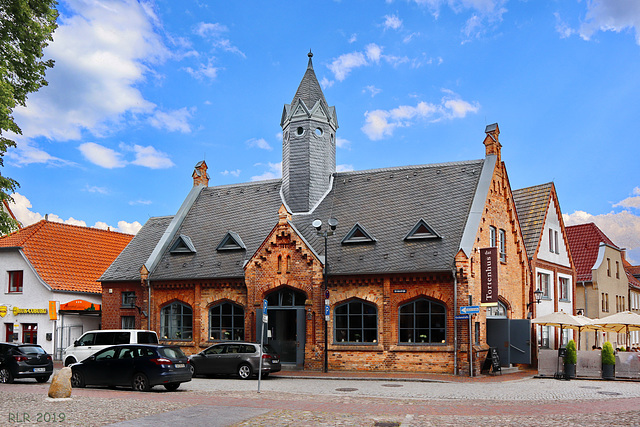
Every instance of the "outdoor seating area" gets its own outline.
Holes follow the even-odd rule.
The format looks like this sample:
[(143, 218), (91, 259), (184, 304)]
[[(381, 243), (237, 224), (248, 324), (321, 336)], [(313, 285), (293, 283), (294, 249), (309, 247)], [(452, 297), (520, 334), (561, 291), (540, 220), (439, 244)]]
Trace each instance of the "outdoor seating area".
[[(615, 351), (609, 342), (605, 342), (602, 348), (597, 348), (590, 350), (575, 351), (574, 347), (575, 356), (572, 363), (572, 357), (568, 348), (552, 349), (540, 349), (538, 353), (538, 375), (544, 377), (551, 377), (568, 379), (572, 377), (582, 378), (629, 379), (640, 379), (640, 352), (621, 349)], [(578, 331), (578, 340), (582, 331), (598, 331), (620, 333), (625, 333), (628, 342), (629, 332), (640, 330), (640, 315), (626, 310), (600, 319), (592, 319), (582, 316), (574, 316), (564, 312), (556, 312), (534, 319), (531, 323), (543, 326), (552, 326), (560, 329), (561, 338), (565, 329), (572, 329)]]

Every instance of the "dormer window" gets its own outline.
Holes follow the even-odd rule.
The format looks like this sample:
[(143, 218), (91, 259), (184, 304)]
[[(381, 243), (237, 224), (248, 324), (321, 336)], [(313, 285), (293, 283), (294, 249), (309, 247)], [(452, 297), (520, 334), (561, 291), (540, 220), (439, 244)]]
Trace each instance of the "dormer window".
[(178, 237), (170, 249), (170, 254), (185, 254), (196, 253), (196, 249), (191, 240), (188, 236), (184, 235), (179, 235)]
[(246, 250), (246, 247), (238, 234), (230, 230), (223, 238), (219, 245), (217, 246), (216, 250), (220, 251)]
[(377, 240), (371, 236), (360, 224), (356, 223), (352, 229), (347, 234), (342, 241), (343, 244), (364, 243), (373, 243)]
[(423, 219), (420, 219), (416, 225), (412, 229), (403, 240), (412, 240), (433, 239), (437, 239), (441, 237), (436, 233), (434, 229), (427, 224)]

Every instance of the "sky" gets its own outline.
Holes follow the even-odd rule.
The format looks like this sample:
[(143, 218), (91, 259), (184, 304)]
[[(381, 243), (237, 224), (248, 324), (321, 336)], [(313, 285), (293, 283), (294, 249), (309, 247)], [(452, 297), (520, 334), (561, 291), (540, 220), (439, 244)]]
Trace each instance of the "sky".
[(627, 249), (630, 262), (640, 265), (640, 2), (633, 0), (405, 0), (229, 1), (185, 0), (127, 1), (59, 0), (59, 26), (44, 56), (55, 60), (55, 67), (47, 71), (48, 86), (29, 96), (26, 107), (17, 108), (13, 115), (24, 134), (15, 137), (19, 145), (6, 154), (3, 174), (20, 182), (11, 208), (25, 226), (47, 217), (51, 220), (134, 233), (151, 217), (175, 214), (192, 186), (193, 167), (206, 159), (213, 186), (281, 177), (281, 119), (284, 104), (290, 103), (307, 66), (307, 53), (312, 50), (314, 68), (328, 103), (338, 111), (337, 168), (342, 171), (479, 159), (484, 158), (484, 126), (498, 122), (503, 156), (513, 190), (554, 181), (566, 225), (594, 222), (619, 246)]

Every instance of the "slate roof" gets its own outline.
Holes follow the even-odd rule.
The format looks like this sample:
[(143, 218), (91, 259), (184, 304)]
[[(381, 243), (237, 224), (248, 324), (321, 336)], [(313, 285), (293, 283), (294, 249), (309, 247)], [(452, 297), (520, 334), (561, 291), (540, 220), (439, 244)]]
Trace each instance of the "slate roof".
[(620, 249), (593, 223), (589, 223), (565, 227), (570, 248), (577, 274), (577, 281), (592, 281), (592, 269), (597, 259), (600, 243), (605, 243), (615, 248)]
[[(328, 218), (335, 217), (339, 222), (335, 235), (329, 238), (329, 258), (330, 274), (355, 274), (430, 271), (450, 271), (462, 237), (484, 163), (484, 160), (391, 168), (334, 174), (333, 187), (313, 213), (293, 214), (292, 223), (317, 254), (324, 257), (324, 241), (310, 224), (318, 217), (326, 224)], [(154, 280), (238, 277), (244, 277), (244, 264), (251, 257), (278, 222), (278, 210), (282, 203), (280, 194), (281, 180), (270, 180), (251, 183), (203, 188), (173, 238), (168, 247), (181, 235), (189, 236), (196, 249), (196, 254), (172, 254), (165, 250), (152, 276)], [(375, 243), (353, 244), (341, 244), (343, 239), (357, 222), (377, 239)], [(442, 238), (419, 240), (403, 240), (421, 218)], [(237, 233), (246, 246), (246, 250), (216, 252), (216, 248), (228, 231)], [(146, 224), (131, 244), (138, 245), (150, 225)], [(124, 253), (105, 274), (106, 278), (114, 266), (126, 263)], [(151, 253), (152, 249), (146, 248), (146, 253)]]
[(512, 192), (524, 240), (527, 253), (529, 258), (533, 258), (536, 253), (543, 229), (552, 189), (553, 185), (552, 182), (540, 185), (534, 186), (516, 190)]
[(133, 239), (132, 235), (109, 231), (42, 220), (42, 221), (0, 238), (0, 247), (7, 248), (21, 248), (26, 257), (42, 280), (54, 290), (78, 292), (101, 293), (101, 286), (97, 281), (100, 276), (129, 243)]
[(140, 269), (146, 261), (170, 223), (174, 216), (151, 217), (136, 235), (101, 276), (99, 280), (104, 282), (113, 281), (140, 281)]
[(314, 56), (309, 52), (309, 57), (308, 66), (294, 97), (290, 105), (295, 105), (295, 101), (299, 99), (303, 100), (308, 108), (311, 109), (319, 99), (328, 109), (328, 105), (314, 71), (311, 57)]

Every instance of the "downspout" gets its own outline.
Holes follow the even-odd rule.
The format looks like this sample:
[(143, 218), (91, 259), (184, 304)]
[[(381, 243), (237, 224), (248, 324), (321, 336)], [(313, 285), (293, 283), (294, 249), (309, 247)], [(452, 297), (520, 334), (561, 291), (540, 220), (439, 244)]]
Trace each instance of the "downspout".
[(149, 277), (147, 278), (148, 294), (148, 309), (147, 314), (148, 312), (147, 318), (148, 326), (148, 330), (152, 330), (151, 325), (151, 281)]
[(453, 272), (454, 296), (454, 314), (453, 312), (454, 320), (454, 375), (458, 375), (458, 365), (457, 361), (458, 355), (458, 345), (457, 326), (457, 322), (455, 319), (456, 313), (458, 312), (457, 299), (457, 273), (456, 268), (455, 261), (454, 259), (454, 264), (452, 272)]

